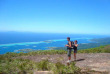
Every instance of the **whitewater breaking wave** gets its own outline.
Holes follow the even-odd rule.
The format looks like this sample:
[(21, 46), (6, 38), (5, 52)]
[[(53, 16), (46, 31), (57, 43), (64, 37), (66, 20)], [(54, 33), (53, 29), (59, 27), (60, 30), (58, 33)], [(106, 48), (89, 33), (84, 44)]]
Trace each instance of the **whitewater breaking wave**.
[[(60, 41), (66, 41), (66, 39), (58, 39), (56, 40), (49, 40), (36, 42), (29, 42), (17, 43), (5, 44), (1, 44), (0, 47), (6, 47), (19, 45), (23, 45), (28, 46), (32, 44), (37, 44), (46, 43), (50, 43)], [(71, 40), (84, 39), (93, 39), (91, 38), (71, 38)]]

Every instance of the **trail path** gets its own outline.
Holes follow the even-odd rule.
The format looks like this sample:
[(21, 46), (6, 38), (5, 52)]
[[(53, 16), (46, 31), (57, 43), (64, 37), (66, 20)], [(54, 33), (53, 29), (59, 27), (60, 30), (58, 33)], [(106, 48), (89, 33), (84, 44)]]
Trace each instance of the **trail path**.
[[(82, 70), (82, 71), (87, 70), (91, 70), (105, 72), (109, 72), (109, 74), (110, 74), (110, 53), (81, 53), (79, 54), (78, 52), (77, 57), (76, 66), (80, 67)], [(59, 62), (60, 62), (66, 65), (67, 58), (67, 54), (57, 54), (55, 55), (43, 55), (29, 56), (22, 56), (22, 58), (27, 59), (28, 59), (38, 62), (44, 59), (48, 59), (50, 61), (54, 63)], [(72, 58), (71, 60), (73, 61), (73, 54), (72, 55), (71, 54)]]

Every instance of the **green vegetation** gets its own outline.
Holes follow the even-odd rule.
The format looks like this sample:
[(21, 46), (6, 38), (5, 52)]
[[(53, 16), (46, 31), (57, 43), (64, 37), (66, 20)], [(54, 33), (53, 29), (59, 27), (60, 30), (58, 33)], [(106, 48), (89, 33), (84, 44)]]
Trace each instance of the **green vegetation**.
[[(37, 50), (39, 51), (34, 51), (27, 53), (22, 53), (24, 52), (19, 53), (15, 53), (9, 52), (3, 55), (0, 55), (0, 60), (1, 58), (1, 57), (5, 57), (9, 58), (12, 57), (25, 56), (30, 55), (28, 56), (39, 55), (47, 55), (60, 54), (65, 54), (68, 52), (64, 50)], [(107, 46), (102, 46), (94, 48), (85, 49), (81, 50), (78, 50), (78, 53), (110, 53), (110, 45), (105, 45)]]
[(36, 69), (36, 63), (32, 61), (25, 59), (11, 59), (5, 58), (5, 60), (1, 59), (3, 60), (0, 60), (0, 74), (26, 74), (27, 73), (32, 74), (34, 69)]
[[(42, 50), (38, 51), (35, 51), (27, 53), (8, 53), (1, 55), (0, 56), (0, 74), (4, 73), (9, 74), (23, 74), (27, 73), (32, 74), (36, 69), (39, 70), (53, 71), (56, 74), (61, 73), (59, 74), (72, 73), (80, 73), (80, 69), (77, 67), (76, 67), (74, 62), (73, 62), (68, 66), (66, 66), (60, 63), (61, 62), (53, 63), (49, 62), (48, 60), (44, 60), (39, 62), (35, 62), (27, 59), (22, 59), (18, 57), (21, 56), (27, 56), (42, 55), (46, 55), (61, 54), (67, 54), (67, 51), (63, 50)], [(102, 46), (94, 48), (86, 49), (82, 50), (78, 50), (78, 53), (110, 53), (110, 45), (105, 45), (107, 46)]]
[(6, 58), (14, 57), (23, 56), (27, 56), (28, 54), (28, 56), (41, 55), (47, 55), (60, 54), (66, 54), (68, 52), (64, 50), (37, 50), (39, 51), (34, 51), (27, 53), (22, 53), (24, 52), (18, 53), (8, 52), (8, 53), (1, 55), (0, 54), (0, 58), (3, 57), (8, 57)]
[(52, 63), (47, 60), (43, 60), (43, 61), (37, 63), (38, 69), (38, 70), (42, 71), (40, 70), (45, 71), (45, 70), (48, 71), (52, 71), (56, 74), (61, 74), (74, 73), (72, 74), (78, 73), (76, 74), (80, 73), (81, 70), (77, 67), (76, 67), (74, 62), (72, 62), (69, 66), (63, 65), (63, 64), (59, 62), (55, 63)]
[(52, 71), (56, 74), (60, 74), (71, 73), (75, 73), (73, 74), (77, 73), (80, 73), (80, 69), (77, 67), (76, 67), (74, 62), (71, 63), (71, 65), (67, 66), (60, 63), (61, 62), (56, 63), (52, 63), (47, 60), (43, 60), (39, 62), (34, 62), (27, 59), (6, 59), (4, 60), (0, 60), (0, 74), (6, 74), (4, 73), (9, 74), (28, 74), (26, 73), (30, 74), (34, 74), (32, 73), (36, 70), (37, 71), (41, 70), (39, 71)]
[(110, 53), (110, 45), (105, 45), (107, 46), (102, 46), (94, 48), (85, 49), (83, 50), (79, 50), (78, 53)]
[(79, 49), (87, 49), (97, 47), (104, 45), (106, 45), (110, 44), (110, 37), (106, 38), (99, 38), (89, 40), (96, 43), (93, 43), (83, 44), (79, 44), (78, 50)]

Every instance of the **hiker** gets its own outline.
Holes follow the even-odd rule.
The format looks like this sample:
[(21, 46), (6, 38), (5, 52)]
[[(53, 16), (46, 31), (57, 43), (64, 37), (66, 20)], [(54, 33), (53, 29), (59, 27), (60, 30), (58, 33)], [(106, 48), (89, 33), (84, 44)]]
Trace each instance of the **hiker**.
[(76, 43), (79, 41), (75, 40), (74, 43), (74, 48), (73, 46), (74, 52), (74, 59), (76, 62), (76, 56), (78, 44)]
[(67, 52), (68, 57), (68, 61), (66, 62), (70, 63), (71, 61), (71, 50), (72, 52), (71, 44), (72, 46), (70, 39), (70, 37), (67, 37), (68, 44), (64, 46), (68, 47), (67, 48), (68, 54)]
[(73, 41), (75, 42), (71, 41), (70, 42), (70, 37), (67, 37), (68, 44), (64, 46), (68, 47), (67, 48), (68, 54), (67, 52), (68, 58), (67, 64), (68, 63), (72, 62), (71, 61), (71, 52), (73, 48), (74, 50), (74, 61), (76, 61), (76, 56), (78, 44), (77, 45), (77, 40)]

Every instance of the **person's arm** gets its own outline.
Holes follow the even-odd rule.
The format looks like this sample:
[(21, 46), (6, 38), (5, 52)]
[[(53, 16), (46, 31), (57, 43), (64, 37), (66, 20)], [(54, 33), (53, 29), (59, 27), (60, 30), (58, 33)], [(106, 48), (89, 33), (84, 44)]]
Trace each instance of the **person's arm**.
[(78, 44), (75, 44), (76, 47), (78, 47)]
[(65, 47), (70, 46), (66, 44)]

